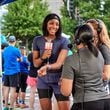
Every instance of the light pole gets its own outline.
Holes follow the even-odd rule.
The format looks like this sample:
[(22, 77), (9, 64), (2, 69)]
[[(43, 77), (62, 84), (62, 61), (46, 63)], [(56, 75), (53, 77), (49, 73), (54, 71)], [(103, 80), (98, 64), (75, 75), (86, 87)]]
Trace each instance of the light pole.
[(67, 10), (69, 13), (70, 18), (72, 19), (74, 16), (74, 4), (73, 0), (67, 0)]

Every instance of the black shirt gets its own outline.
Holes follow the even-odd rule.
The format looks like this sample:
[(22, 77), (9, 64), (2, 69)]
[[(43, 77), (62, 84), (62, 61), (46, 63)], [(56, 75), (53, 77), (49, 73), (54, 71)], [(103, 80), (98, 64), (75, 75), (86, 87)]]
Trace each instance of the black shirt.
[(31, 77), (37, 77), (37, 72), (38, 68), (34, 67), (33, 60), (33, 56), (31, 52), (28, 56), (28, 61), (30, 62), (30, 66), (29, 75)]

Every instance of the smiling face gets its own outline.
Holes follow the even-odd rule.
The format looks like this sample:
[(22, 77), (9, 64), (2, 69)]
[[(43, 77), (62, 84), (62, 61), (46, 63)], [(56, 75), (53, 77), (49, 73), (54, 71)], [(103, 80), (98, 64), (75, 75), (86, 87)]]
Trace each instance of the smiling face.
[(59, 28), (59, 21), (56, 19), (52, 19), (48, 21), (47, 26), (47, 30), (49, 34), (49, 35), (54, 36), (55, 36), (55, 35)]
[(60, 38), (61, 36), (62, 31), (62, 27), (60, 18), (57, 14), (53, 13), (49, 14), (45, 17), (45, 18), (43, 22), (42, 28), (43, 34), (43, 36), (48, 37), (52, 37), (53, 36), (57, 38)]

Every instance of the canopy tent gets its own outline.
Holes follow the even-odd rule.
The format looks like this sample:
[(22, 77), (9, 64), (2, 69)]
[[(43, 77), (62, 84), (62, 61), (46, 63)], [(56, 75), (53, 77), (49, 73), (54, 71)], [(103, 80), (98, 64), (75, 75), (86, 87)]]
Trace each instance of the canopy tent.
[(17, 0), (0, 0), (0, 6), (3, 5), (16, 1)]

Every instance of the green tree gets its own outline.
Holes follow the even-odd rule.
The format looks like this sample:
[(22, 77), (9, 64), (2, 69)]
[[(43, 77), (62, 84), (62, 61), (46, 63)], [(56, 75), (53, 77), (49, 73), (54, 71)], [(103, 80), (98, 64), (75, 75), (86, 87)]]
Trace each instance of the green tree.
[[(34, 36), (42, 34), (41, 29), (41, 27), (42, 21), (46, 14), (49, 13), (48, 8), (48, 7), (47, 3), (42, 3), (42, 1), (40, 0), (17, 0), (17, 1), (12, 3), (7, 6), (8, 13), (5, 15), (3, 17), (4, 20), (3, 21), (2, 33), (8, 34), (7, 33), (9, 32), (17, 37), (17, 39), (22, 40), (24, 44), (25, 42), (26, 44), (26, 40), (30, 41), (32, 41)], [(33, 42), (29, 42), (31, 43)]]
[(83, 3), (80, 2), (79, 5), (81, 15), (85, 21), (86, 20), (92, 18), (100, 19), (103, 20), (106, 25), (108, 29), (110, 35), (110, 29), (109, 31), (110, 27), (110, 12), (109, 14), (110, 10), (110, 0), (92, 0), (86, 1), (88, 0), (82, 0), (85, 2)]
[[(66, 24), (66, 28), (65, 26), (64, 29), (66, 33), (70, 33), (73, 34), (73, 30), (71, 30), (75, 28), (73, 27), (76, 27), (76, 23), (77, 25), (79, 21), (77, 20), (79, 20), (78, 17), (78, 13), (79, 13), (81, 18), (83, 18), (84, 21), (88, 20), (86, 19), (94, 18), (103, 20), (107, 27), (110, 34), (110, 12), (109, 14), (110, 10), (110, 0), (73, 0), (74, 4), (74, 10), (73, 14), (74, 16), (71, 20), (70, 18), (67, 9), (66, 11), (67, 7), (67, 5), (64, 1), (65, 6), (61, 9), (62, 15), (63, 15), (62, 20), (64, 27)], [(79, 12), (77, 11), (75, 10), (78, 9), (79, 11)]]

